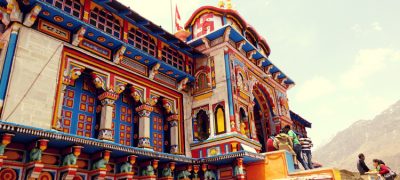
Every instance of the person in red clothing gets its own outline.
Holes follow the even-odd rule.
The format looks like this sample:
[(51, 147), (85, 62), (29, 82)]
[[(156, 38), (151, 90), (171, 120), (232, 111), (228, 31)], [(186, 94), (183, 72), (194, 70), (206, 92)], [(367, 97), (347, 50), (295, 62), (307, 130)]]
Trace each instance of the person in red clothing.
[(393, 174), (393, 170), (392, 172), (389, 167), (386, 166), (383, 162), (383, 161), (376, 159), (373, 160), (373, 165), (376, 169), (379, 174), (380, 178), (380, 179), (387, 180), (394, 180), (396, 176), (394, 172)]
[(267, 141), (267, 152), (271, 152), (276, 150), (276, 149), (273, 145), (274, 140), (275, 136), (273, 135), (269, 137)]

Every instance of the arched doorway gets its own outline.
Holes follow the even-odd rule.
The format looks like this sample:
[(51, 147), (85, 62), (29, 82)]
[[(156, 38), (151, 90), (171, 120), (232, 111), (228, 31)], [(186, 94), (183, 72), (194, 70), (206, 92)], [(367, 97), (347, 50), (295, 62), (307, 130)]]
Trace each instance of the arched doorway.
[(268, 94), (264, 88), (260, 87), (260, 85), (255, 85), (253, 88), (254, 103), (254, 107), (253, 111), (254, 115), (254, 119), (256, 130), (257, 137), (262, 145), (261, 153), (262, 152), (266, 152), (266, 143), (268, 139), (269, 136), (276, 133), (275, 130), (275, 125), (272, 118), (273, 117), (271, 100), (270, 99)]

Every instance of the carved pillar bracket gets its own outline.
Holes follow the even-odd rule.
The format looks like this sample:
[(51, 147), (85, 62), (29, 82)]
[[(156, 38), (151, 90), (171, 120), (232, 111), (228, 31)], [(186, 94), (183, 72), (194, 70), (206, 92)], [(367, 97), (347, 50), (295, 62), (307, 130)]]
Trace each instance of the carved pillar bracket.
[(200, 169), (200, 165), (193, 165), (193, 174), (194, 172), (192, 180), (200, 180), (199, 174), (198, 173)]
[(131, 156), (124, 157), (119, 159), (117, 159), (117, 163), (121, 163), (121, 164), (120, 168), (118, 172), (119, 172), (116, 176), (117, 180), (132, 180), (134, 175), (133, 166), (135, 164), (137, 156), (133, 155), (129, 155)]
[(210, 40), (205, 37), (201, 38), (201, 40), (202, 40), (204, 44), (207, 49), (211, 47), (211, 43)]
[(180, 116), (177, 114), (173, 114), (168, 117), (167, 120), (170, 124), (170, 132), (171, 146), (170, 153), (175, 154), (179, 154), (179, 130), (178, 125)]
[(98, 159), (95, 163), (94, 162), (92, 166), (92, 170), (90, 173), (91, 179), (104, 180), (107, 172), (107, 167), (106, 169), (108, 162), (109, 164), (110, 154), (111, 156), (111, 151), (107, 150), (104, 150), (104, 151), (100, 153), (100, 159)]
[(73, 179), (76, 175), (76, 174), (78, 167), (76, 163), (79, 156), (83, 147), (81, 146), (72, 146), (66, 150), (65, 154), (60, 170), (60, 178), (64, 180), (73, 180)]
[(157, 63), (154, 65), (153, 66), (149, 71), (149, 79), (153, 80), (154, 78), (158, 73), (158, 71), (161, 65), (160, 63)]
[(22, 22), (23, 14), (21, 11), (17, 0), (7, 0), (7, 12), (9, 15), (11, 21), (14, 22)]
[(73, 36), (72, 44), (75, 46), (78, 46), (83, 39), (84, 37), (85, 32), (86, 34), (86, 27), (82, 26)]
[(119, 64), (120, 64), (120, 60), (121, 61), (126, 50), (126, 47), (125, 46), (121, 46), (115, 54), (113, 59), (114, 63)]
[(257, 60), (257, 65), (258, 67), (262, 67), (263, 62), (267, 61), (266, 60), (266, 58), (264, 57), (261, 58)]
[(187, 86), (187, 84), (189, 80), (187, 77), (183, 79), (178, 83), (178, 89), (177, 87), (178, 91), (180, 91), (185, 90)]
[(99, 139), (104, 140), (113, 141), (112, 126), (112, 119), (113, 107), (115, 102), (118, 98), (118, 94), (114, 92), (108, 91), (103, 93), (98, 97), (102, 104), (101, 117), (98, 140)]
[(1, 22), (6, 26), (7, 26), (9, 25), (11, 21), (10, 22), (10, 17), (9, 15), (5, 9), (0, 9)]
[(252, 50), (248, 52), (247, 53), (247, 58), (249, 59), (253, 59), (253, 55), (255, 55), (257, 51), (256, 50)]
[(31, 11), (31, 12), (26, 15), (25, 18), (24, 22), (23, 23), (25, 26), (30, 27), (34, 24), (36, 20), (38, 15), (42, 9), (43, 8), (39, 5), (36, 5)]
[(229, 41), (231, 29), (232, 28), (228, 26), (225, 31), (224, 34), (224, 42), (225, 42)]
[(246, 40), (242, 40), (236, 43), (237, 48), (239, 51), (243, 49), (241, 48), (246, 44)]
[(32, 144), (33, 148), (31, 150), (29, 155), (30, 159), (29, 158), (30, 163), (28, 163), (27, 168), (28, 176), (27, 174), (28, 179), (34, 179), (38, 178), (41, 173), (44, 166), (45, 165), (41, 162), (42, 160), (42, 153), (47, 149), (48, 141), (50, 140), (44, 139), (39, 139), (39, 140), (35, 142)]
[(151, 148), (150, 141), (150, 115), (153, 110), (153, 107), (149, 104), (143, 104), (136, 108), (136, 110), (139, 115), (139, 138), (138, 147), (145, 148)]
[(243, 165), (243, 158), (237, 158), (236, 160), (236, 164), (234, 168), (234, 178), (237, 180), (243, 180), (247, 179), (245, 177), (245, 173)]
[(2, 136), (2, 140), (0, 146), (0, 169), (2, 168), (3, 164), (3, 160), (7, 158), (7, 156), (4, 156), (6, 146), (11, 143), (11, 140), (14, 135), (15, 134), (5, 133)]

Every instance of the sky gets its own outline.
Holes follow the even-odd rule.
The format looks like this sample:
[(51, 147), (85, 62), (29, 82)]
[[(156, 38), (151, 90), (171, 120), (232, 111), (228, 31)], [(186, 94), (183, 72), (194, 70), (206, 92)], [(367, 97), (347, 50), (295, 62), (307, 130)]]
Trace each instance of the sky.
[[(398, 79), (400, 75), (400, 21), (399, 0), (277, 0), (232, 0), (233, 6), (267, 41), (271, 49), (270, 59), (287, 75), (296, 82), (296, 86), (288, 91), (290, 109), (312, 122), (312, 129), (309, 130), (309, 134), (317, 148), (328, 142), (335, 134), (359, 120), (367, 120), (371, 119), (400, 99), (400, 84)], [(171, 32), (171, 8), (169, 0), (118, 0), (158, 25)], [(219, 0), (173, 0), (173, 4), (177, 4), (184, 23), (195, 10), (203, 5), (210, 5), (217, 6)]]

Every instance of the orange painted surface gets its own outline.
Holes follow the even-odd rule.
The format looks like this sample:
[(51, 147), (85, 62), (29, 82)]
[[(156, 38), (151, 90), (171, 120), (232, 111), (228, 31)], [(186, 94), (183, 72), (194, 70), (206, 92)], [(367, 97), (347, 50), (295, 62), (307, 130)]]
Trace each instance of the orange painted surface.
[(262, 180), (269, 180), (276, 179), (285, 178), (288, 176), (288, 172), (285, 154), (285, 151), (274, 151), (276, 152), (267, 153), (264, 162), (260, 163), (256, 163), (248, 164), (246, 167), (247, 175), (247, 179)]
[(274, 151), (276, 152), (267, 153), (264, 162), (252, 163), (246, 165), (247, 177), (248, 180), (263, 180), (282, 179), (290, 177), (304, 177), (314, 175), (327, 175), (331, 176), (335, 180), (341, 180), (340, 172), (334, 169), (329, 168), (325, 168), (317, 169), (306, 171), (300, 171), (289, 174), (287, 164), (286, 154), (285, 151)]
[(307, 171), (303, 171), (292, 173), (288, 176), (297, 177), (301, 177), (315, 175), (315, 174), (322, 175), (329, 175), (333, 177), (333, 179), (338, 180), (342, 179), (341, 178), (340, 173), (338, 170), (330, 168), (318, 168), (320, 169), (315, 169)]

